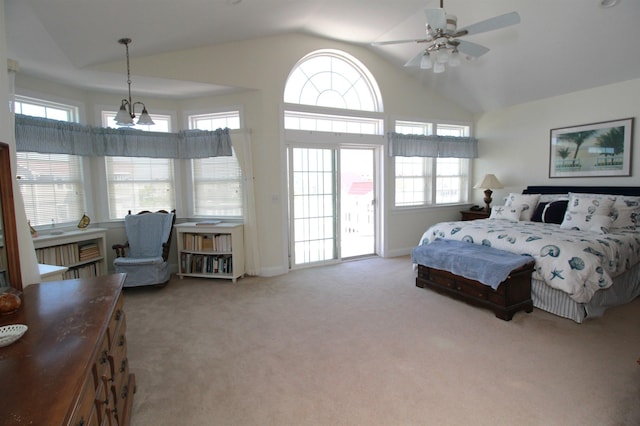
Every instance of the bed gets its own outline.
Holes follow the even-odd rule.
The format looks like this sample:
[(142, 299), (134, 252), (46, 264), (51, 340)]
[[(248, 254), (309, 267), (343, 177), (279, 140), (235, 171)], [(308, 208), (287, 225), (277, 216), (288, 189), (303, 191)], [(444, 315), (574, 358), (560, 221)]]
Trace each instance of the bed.
[(518, 254), (527, 254), (535, 258), (535, 266), (531, 281), (533, 303), (535, 307), (580, 323), (587, 319), (602, 316), (607, 308), (627, 303), (640, 296), (640, 187), (623, 187), (529, 186), (520, 194), (510, 193), (503, 205), (493, 205), (491, 218), (472, 221), (441, 222), (432, 226), (423, 233), (418, 245), (428, 244), (439, 239), (450, 239), (488, 246)]

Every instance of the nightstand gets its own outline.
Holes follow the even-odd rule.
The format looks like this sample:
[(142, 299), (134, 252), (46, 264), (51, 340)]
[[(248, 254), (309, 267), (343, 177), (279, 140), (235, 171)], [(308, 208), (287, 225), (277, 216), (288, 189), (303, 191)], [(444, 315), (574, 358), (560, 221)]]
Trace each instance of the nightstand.
[(485, 210), (466, 210), (460, 212), (462, 221), (476, 220), (479, 219), (485, 219), (490, 217), (490, 212), (486, 212)]

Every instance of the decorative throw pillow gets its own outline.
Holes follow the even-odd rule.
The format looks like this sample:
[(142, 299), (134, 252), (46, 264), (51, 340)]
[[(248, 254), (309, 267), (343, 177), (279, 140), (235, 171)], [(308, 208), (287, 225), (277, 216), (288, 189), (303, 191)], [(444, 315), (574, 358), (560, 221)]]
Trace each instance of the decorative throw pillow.
[(640, 225), (640, 197), (626, 196), (618, 196), (612, 208), (611, 215), (613, 222), (610, 228), (634, 228)]
[(606, 215), (601, 215), (582, 213), (567, 211), (560, 226), (563, 229), (572, 229), (592, 232), (600, 234), (604, 234), (608, 233), (612, 222), (612, 218)]
[(540, 201), (537, 205), (535, 210), (531, 218), (531, 221), (536, 222), (543, 222), (543, 213), (549, 202), (544, 202)]
[(513, 221), (519, 221), (521, 215), (522, 209), (520, 206), (493, 206), (491, 212), (490, 219), (497, 219)]
[(562, 224), (564, 219), (568, 204), (570, 200), (561, 200), (557, 201), (554, 201), (547, 204), (546, 205), (542, 214), (541, 219), (542, 222), (547, 223)]
[(540, 194), (524, 194), (510, 193), (505, 204), (506, 207), (515, 206), (520, 206), (522, 211), (519, 220), (526, 221), (530, 221), (540, 198)]
[(567, 211), (578, 213), (583, 213), (591, 215), (610, 215), (613, 206), (616, 200), (616, 196), (612, 195), (574, 193), (570, 193), (569, 206), (568, 204)]

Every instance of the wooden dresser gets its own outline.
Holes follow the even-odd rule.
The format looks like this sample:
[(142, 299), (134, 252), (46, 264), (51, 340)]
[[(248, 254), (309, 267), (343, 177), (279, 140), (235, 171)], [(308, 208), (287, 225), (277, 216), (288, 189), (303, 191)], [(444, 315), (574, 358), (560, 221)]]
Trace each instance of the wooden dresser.
[(0, 317), (0, 325), (26, 324), (29, 328), (22, 338), (9, 346), (0, 348), (0, 424), (5, 425), (23, 425), (120, 426), (129, 424), (136, 378), (129, 372), (125, 332), (126, 326), (121, 292), (124, 281), (124, 273), (90, 278), (48, 282), (27, 286), (24, 291), (22, 308), (16, 313)]

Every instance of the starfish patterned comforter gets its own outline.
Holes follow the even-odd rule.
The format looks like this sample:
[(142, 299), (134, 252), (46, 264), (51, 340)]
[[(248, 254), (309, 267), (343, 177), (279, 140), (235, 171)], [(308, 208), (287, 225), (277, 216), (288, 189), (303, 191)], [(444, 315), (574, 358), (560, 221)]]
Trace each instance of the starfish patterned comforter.
[(612, 279), (626, 271), (640, 261), (640, 228), (632, 229), (620, 229), (607, 234), (596, 234), (586, 231), (561, 229), (560, 225), (526, 221), (513, 222), (505, 220), (484, 219), (472, 221), (444, 222), (432, 226), (422, 235), (419, 245), (428, 244), (436, 239), (451, 239), (484, 245), (519, 254), (527, 254), (535, 257), (535, 268), (532, 278), (544, 281), (551, 287), (565, 292), (578, 303), (587, 303), (596, 291), (612, 286)]

